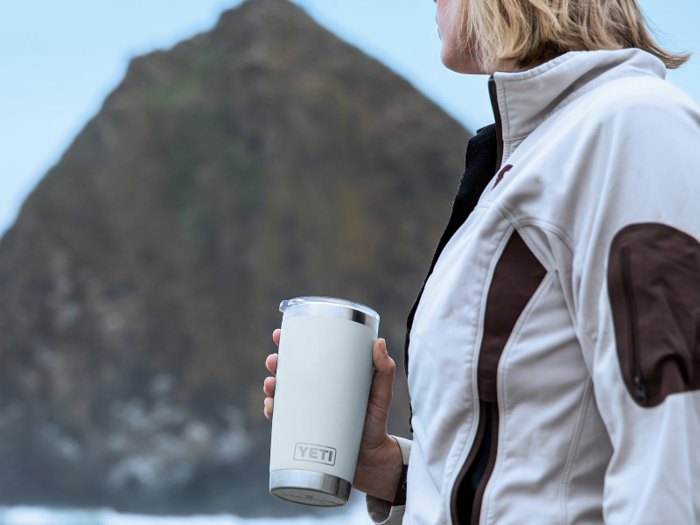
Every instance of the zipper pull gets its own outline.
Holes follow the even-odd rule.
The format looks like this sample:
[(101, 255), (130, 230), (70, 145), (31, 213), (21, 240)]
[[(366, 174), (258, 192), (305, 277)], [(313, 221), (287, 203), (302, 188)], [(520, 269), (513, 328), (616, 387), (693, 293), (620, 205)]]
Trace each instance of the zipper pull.
[(647, 401), (647, 390), (642, 378), (640, 374), (635, 375), (636, 396), (637, 400), (641, 405), (645, 405)]

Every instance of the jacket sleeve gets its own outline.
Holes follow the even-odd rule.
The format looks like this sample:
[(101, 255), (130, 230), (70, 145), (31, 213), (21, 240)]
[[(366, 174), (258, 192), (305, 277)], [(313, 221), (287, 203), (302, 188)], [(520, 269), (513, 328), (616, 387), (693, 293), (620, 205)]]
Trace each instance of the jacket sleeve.
[(574, 245), (573, 263), (574, 318), (594, 384), (596, 401), (614, 451), (606, 472), (603, 511), (605, 525), (700, 524), (700, 268), (700, 117), (693, 104), (676, 104), (662, 100), (638, 104), (632, 99), (601, 122), (595, 136), (586, 144), (587, 156), (572, 226)]
[[(402, 523), (405, 509), (405, 505), (397, 506), (392, 506), (392, 503), (369, 495), (366, 498), (367, 509), (370, 517), (375, 524), (380, 525), (398, 525)], [(404, 465), (408, 465), (412, 445), (412, 441), (407, 439), (395, 436), (390, 436), (397, 441), (401, 450)]]

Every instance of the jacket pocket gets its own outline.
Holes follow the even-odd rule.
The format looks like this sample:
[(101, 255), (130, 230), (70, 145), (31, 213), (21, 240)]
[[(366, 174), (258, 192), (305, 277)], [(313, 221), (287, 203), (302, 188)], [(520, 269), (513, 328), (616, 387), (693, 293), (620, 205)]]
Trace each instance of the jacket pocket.
[(608, 270), (608, 290), (613, 318), (618, 358), (625, 386), (637, 404), (644, 407), (658, 406), (670, 395), (700, 389), (700, 243), (690, 235), (666, 225), (655, 223), (642, 223), (627, 226), (616, 235), (611, 246)]

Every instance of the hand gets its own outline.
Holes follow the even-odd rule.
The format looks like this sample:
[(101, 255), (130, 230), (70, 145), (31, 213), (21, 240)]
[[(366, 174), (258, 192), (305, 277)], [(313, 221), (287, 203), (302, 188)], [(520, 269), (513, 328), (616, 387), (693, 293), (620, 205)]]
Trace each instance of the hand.
[[(389, 410), (393, 395), (393, 385), (396, 366), (386, 350), (386, 343), (383, 338), (375, 340), (373, 348), (374, 374), (370, 390), (367, 412), (354, 482), (354, 488), (387, 501), (392, 501), (398, 485), (403, 463), (400, 449), (396, 441), (387, 434), (387, 423)], [(266, 377), (263, 389), (266, 396), (264, 403), (264, 415), (272, 421), (276, 381), (276, 377)], [(266, 367), (274, 376), (277, 370), (278, 354), (271, 354), (266, 360)], [(272, 334), (273, 340), (278, 347), (280, 343), (281, 330), (277, 329)]]
[[(276, 385), (276, 375), (278, 358), (278, 354), (275, 353), (268, 356), (265, 363), (267, 368), (273, 375), (273, 377), (267, 377), (264, 381), (264, 385), (263, 390), (266, 396), (267, 396), (264, 401), (264, 414), (271, 422), (273, 415), (273, 411), (274, 397)], [(281, 329), (276, 329), (273, 333), (273, 340), (278, 347), (280, 343)]]

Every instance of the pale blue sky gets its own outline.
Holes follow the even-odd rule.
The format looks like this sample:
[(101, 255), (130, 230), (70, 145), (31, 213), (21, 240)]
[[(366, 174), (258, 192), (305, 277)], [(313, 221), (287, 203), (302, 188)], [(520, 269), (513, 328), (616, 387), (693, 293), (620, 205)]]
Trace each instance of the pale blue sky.
[[(105, 96), (120, 82), (130, 58), (154, 49), (168, 48), (181, 39), (212, 27), (221, 11), (239, 4), (239, 0), (24, 0), (4, 3), (0, 27), (0, 236), (13, 221), (24, 198), (50, 166), (54, 164), (88, 119), (98, 111)], [(376, 57), (409, 80), (466, 126), (474, 129), (493, 121), (484, 77), (458, 75), (443, 68), (439, 59), (440, 46), (434, 24), (435, 6), (432, 0), (296, 0), (317, 20), (343, 38)], [(641, 5), (658, 30), (661, 43), (675, 50), (700, 50), (700, 0), (640, 0)], [(700, 57), (695, 57), (682, 69), (669, 75), (670, 79), (700, 101)]]

